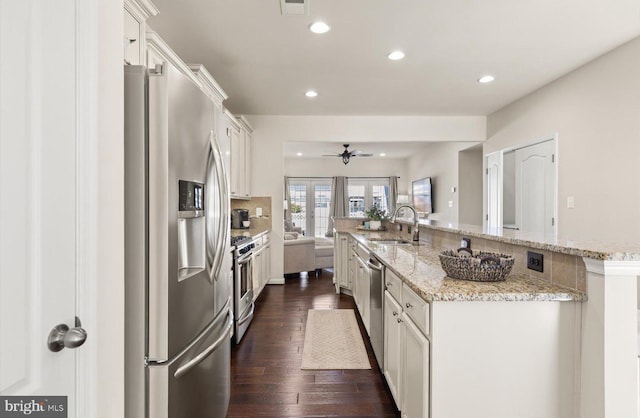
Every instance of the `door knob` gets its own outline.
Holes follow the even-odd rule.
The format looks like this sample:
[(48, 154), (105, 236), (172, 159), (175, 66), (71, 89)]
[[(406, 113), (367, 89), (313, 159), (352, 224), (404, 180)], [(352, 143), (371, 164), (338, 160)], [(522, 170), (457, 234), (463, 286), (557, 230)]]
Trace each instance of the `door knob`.
[(87, 332), (80, 326), (75, 327), (70, 329), (66, 324), (59, 324), (52, 329), (49, 335), (47, 342), (49, 350), (53, 352), (58, 352), (65, 348), (75, 348), (83, 345), (87, 337)]

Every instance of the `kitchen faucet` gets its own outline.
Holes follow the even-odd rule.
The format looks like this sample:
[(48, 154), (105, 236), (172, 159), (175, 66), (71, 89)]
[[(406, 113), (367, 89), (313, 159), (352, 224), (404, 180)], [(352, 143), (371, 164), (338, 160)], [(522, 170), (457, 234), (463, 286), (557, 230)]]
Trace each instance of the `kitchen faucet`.
[(405, 208), (409, 208), (413, 212), (414, 218), (414, 222), (413, 241), (417, 242), (418, 240), (419, 242), (419, 220), (417, 212), (413, 206), (405, 204), (403, 204), (396, 208), (394, 214), (391, 219), (391, 223), (395, 223), (395, 222), (397, 215), (401, 209)]

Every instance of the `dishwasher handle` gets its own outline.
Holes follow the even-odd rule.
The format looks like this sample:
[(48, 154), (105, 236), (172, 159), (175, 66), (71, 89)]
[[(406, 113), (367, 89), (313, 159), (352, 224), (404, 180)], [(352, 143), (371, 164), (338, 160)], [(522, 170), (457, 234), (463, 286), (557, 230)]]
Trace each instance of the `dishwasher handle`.
[(367, 261), (367, 266), (372, 269), (377, 271), (381, 272), (383, 268), (383, 265), (376, 259), (372, 257)]

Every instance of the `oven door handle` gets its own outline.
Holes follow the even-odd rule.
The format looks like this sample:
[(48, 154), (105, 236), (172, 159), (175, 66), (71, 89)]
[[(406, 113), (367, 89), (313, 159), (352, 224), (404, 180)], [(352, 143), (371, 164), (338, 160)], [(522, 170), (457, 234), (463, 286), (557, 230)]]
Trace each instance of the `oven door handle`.
[(255, 303), (252, 302), (250, 308), (250, 312), (242, 318), (237, 320), (238, 325), (240, 326), (244, 324), (245, 322), (249, 321), (253, 317), (255, 308)]
[(244, 264), (250, 261), (251, 258), (253, 254), (252, 252), (249, 252), (239, 257), (237, 261), (238, 265)]

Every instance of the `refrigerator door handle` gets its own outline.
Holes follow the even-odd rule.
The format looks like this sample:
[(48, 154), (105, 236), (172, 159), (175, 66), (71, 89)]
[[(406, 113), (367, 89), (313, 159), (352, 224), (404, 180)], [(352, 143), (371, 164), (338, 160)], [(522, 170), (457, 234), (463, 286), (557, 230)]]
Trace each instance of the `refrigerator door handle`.
[[(218, 227), (217, 242), (212, 244), (210, 240), (213, 234), (209, 231), (207, 235), (207, 259), (213, 280), (217, 280), (220, 273), (225, 245), (228, 240), (229, 204), (225, 170), (222, 155), (214, 133), (211, 130), (209, 138), (210, 146), (207, 171), (207, 184), (211, 185), (211, 182), (215, 179), (215, 185), (219, 194), (220, 204), (220, 215), (218, 221)], [(207, 223), (212, 222), (211, 215), (211, 206), (210, 204), (207, 213)]]
[(221, 335), (205, 350), (196, 356), (191, 360), (184, 365), (177, 369), (173, 376), (178, 379), (189, 372), (192, 369), (207, 358), (210, 355), (226, 340), (230, 337), (233, 324), (233, 313), (229, 309), (227, 323)]

